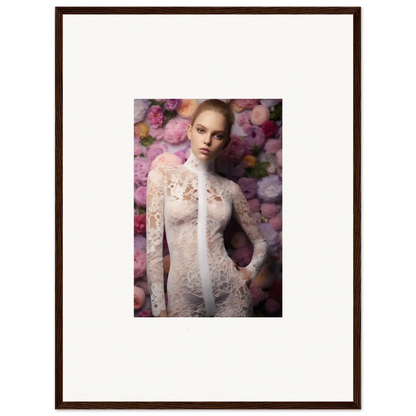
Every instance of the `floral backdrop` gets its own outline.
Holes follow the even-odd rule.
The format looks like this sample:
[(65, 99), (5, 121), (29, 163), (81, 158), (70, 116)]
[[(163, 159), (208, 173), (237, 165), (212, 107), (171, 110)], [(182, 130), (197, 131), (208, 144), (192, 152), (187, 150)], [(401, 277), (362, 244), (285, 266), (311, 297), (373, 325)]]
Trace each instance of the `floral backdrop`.
[[(240, 186), (248, 201), (250, 207), (269, 246), (268, 259), (260, 272), (252, 282), (249, 289), (253, 299), (255, 317), (282, 317), (282, 99), (224, 99), (234, 111), (236, 121), (232, 128), (231, 143), (215, 161), (215, 169), (217, 173), (234, 181)], [(151, 317), (151, 307), (146, 272), (146, 197), (148, 172), (156, 166), (165, 165), (173, 166), (182, 164), (187, 160), (190, 150), (190, 141), (187, 136), (187, 126), (198, 105), (205, 100), (185, 99), (136, 99), (134, 103), (134, 317)], [(243, 267), (250, 263), (253, 248), (246, 235), (233, 217), (225, 230), (224, 239), (227, 252), (234, 262)], [(165, 293), (167, 303), (166, 285), (170, 264), (169, 251), (165, 234), (164, 239), (164, 261)]]

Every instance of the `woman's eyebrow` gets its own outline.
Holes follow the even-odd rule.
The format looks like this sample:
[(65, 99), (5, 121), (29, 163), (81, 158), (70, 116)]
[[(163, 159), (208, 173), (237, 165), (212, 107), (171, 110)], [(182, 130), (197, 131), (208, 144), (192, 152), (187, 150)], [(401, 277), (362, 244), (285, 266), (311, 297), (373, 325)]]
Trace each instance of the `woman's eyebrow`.
[[(198, 123), (197, 126), (199, 126), (205, 129), (208, 129), (206, 127), (201, 124)], [(214, 131), (214, 133), (219, 132), (224, 133), (224, 131), (220, 130), (216, 130), (218, 131)]]

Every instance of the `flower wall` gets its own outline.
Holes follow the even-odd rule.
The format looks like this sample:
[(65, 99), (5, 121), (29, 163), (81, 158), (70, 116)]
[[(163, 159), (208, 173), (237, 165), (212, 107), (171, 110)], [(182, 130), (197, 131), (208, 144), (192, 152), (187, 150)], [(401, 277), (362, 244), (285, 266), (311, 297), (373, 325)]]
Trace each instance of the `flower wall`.
[[(222, 101), (229, 103), (234, 111), (236, 121), (232, 128), (230, 144), (215, 161), (215, 169), (217, 173), (234, 181), (240, 186), (248, 201), (250, 207), (269, 246), (268, 260), (250, 286), (254, 307), (254, 316), (263, 317), (282, 317), (282, 99), (231, 99)], [(189, 155), (190, 143), (187, 134), (187, 127), (198, 105), (205, 100), (185, 99), (136, 99), (134, 103), (134, 317), (151, 317), (150, 300), (146, 275), (146, 195), (147, 175), (152, 168), (162, 165), (174, 166), (184, 164)], [(245, 233), (233, 217), (225, 230), (224, 240), (227, 251), (232, 260), (240, 266), (246, 266), (251, 260), (253, 248)], [(166, 285), (170, 264), (169, 251), (165, 235), (164, 240), (164, 262), (165, 294), (167, 304)]]

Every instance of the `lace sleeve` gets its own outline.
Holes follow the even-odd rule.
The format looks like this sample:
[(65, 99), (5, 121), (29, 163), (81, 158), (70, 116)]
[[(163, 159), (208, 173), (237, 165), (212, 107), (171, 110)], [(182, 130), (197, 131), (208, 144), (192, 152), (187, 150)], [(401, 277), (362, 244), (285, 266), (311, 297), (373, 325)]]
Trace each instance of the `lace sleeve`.
[(245, 232), (253, 245), (253, 255), (250, 263), (245, 267), (250, 271), (252, 271), (251, 280), (255, 278), (266, 261), (268, 250), (268, 245), (266, 240), (261, 233), (259, 226), (253, 215), (246, 199), (239, 185), (233, 182), (234, 184), (233, 207), (233, 214), (234, 216)]
[(153, 169), (149, 172), (147, 182), (146, 228), (146, 261), (147, 277), (149, 288), (152, 312), (153, 316), (159, 316), (161, 310), (165, 310), (166, 308), (164, 289), (163, 254), (164, 215), (165, 187), (165, 181), (164, 167), (160, 166)]

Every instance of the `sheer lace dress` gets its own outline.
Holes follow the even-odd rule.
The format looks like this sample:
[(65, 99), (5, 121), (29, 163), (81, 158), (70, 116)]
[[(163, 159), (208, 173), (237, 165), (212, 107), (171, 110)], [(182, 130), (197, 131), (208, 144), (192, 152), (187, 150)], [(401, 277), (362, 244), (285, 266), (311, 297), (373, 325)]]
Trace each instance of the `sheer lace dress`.
[[(188, 160), (181, 166), (161, 166), (153, 169), (148, 173), (147, 190), (146, 235), (147, 239), (146, 256), (147, 279), (149, 284), (152, 312), (154, 316), (158, 316), (161, 310), (166, 309), (169, 317), (244, 317), (253, 315), (252, 297), (244, 279), (235, 267), (225, 248), (223, 236), (224, 230), (233, 214), (244, 230), (254, 247), (253, 256), (247, 270), (252, 271), (251, 280), (257, 275), (266, 260), (268, 247), (241, 189), (238, 184), (217, 174), (214, 169), (214, 161), (202, 161), (191, 151)], [(168, 304), (166, 305), (164, 291), (163, 258), (163, 237), (165, 227), (170, 256), (170, 267), (167, 283)]]

